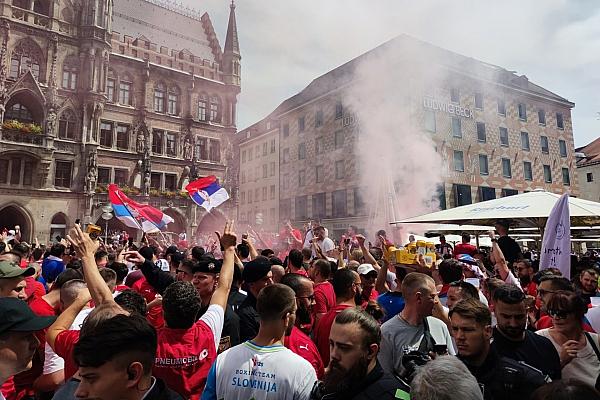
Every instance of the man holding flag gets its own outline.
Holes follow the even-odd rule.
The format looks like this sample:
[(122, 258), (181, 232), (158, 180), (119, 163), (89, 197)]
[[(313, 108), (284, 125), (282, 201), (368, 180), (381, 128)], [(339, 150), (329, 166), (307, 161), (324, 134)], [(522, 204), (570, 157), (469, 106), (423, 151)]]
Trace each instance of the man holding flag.
[(114, 211), (115, 216), (123, 223), (127, 226), (133, 228), (140, 229), (147, 233), (159, 231), (168, 224), (174, 221), (171, 217), (159, 210), (147, 204), (140, 204), (130, 199), (120, 190), (116, 184), (110, 184), (108, 188), (109, 198)]

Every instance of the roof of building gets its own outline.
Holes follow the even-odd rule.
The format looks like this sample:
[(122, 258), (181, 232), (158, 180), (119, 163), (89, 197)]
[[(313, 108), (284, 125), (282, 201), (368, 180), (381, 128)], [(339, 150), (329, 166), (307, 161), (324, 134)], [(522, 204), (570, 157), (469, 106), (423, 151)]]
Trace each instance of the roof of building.
[(411, 63), (411, 54), (421, 59), (432, 59), (438, 64), (458, 72), (466, 72), (471, 76), (478, 78), (497, 82), (501, 84), (538, 95), (546, 97), (573, 107), (573, 103), (558, 95), (533, 83), (524, 75), (519, 76), (513, 71), (509, 71), (503, 68), (468, 57), (403, 34), (359, 56), (315, 79), (304, 89), (297, 94), (287, 99), (276, 108), (270, 116), (275, 117), (295, 108), (313, 99), (339, 88), (348, 83), (354, 78), (355, 69), (364, 61), (380, 56), (390, 49), (395, 54), (401, 54), (399, 60)]
[(586, 155), (582, 158), (578, 158), (577, 162), (577, 166), (580, 167), (600, 163), (600, 137), (592, 142), (585, 146), (575, 149), (575, 153), (582, 153)]
[(134, 38), (143, 38), (157, 45), (180, 50), (185, 49), (189, 50), (194, 56), (215, 62), (219, 62), (220, 47), (214, 33), (208, 14), (201, 15), (193, 9), (187, 9), (165, 0), (118, 0), (114, 2), (112, 30)]
[(240, 54), (239, 44), (235, 14), (235, 5), (232, 0), (230, 8), (229, 20), (224, 49), (225, 52), (231, 52), (235, 54)]

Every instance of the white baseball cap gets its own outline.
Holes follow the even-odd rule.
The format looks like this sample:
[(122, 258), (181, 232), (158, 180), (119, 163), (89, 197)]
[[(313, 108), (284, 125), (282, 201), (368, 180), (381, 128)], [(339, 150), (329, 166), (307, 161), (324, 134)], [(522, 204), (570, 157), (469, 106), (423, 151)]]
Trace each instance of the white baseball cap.
[(357, 271), (359, 275), (366, 275), (371, 272), (374, 271), (376, 271), (372, 265), (370, 264), (364, 263), (366, 264), (362, 264), (358, 267)]

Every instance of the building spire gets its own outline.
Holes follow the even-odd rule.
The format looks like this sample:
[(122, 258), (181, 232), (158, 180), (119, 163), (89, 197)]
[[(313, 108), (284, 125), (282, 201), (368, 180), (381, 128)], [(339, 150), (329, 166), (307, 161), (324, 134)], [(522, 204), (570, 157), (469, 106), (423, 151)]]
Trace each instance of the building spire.
[(236, 21), (235, 14), (235, 5), (234, 0), (231, 0), (229, 20), (226, 38), (224, 49), (224, 53), (240, 54), (238, 38)]

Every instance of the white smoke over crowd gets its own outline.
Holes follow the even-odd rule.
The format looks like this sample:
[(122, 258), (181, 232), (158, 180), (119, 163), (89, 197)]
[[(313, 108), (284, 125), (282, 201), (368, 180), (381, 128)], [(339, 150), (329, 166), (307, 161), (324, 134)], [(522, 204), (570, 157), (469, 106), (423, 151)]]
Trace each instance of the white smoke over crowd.
[(349, 104), (349, 112), (355, 116), (357, 128), (357, 138), (354, 152), (364, 200), (369, 216), (367, 231), (371, 233), (388, 225), (392, 221), (437, 210), (438, 206), (436, 187), (442, 180), (442, 174), (445, 167), (430, 135), (423, 129), (422, 116), (422, 93), (426, 87), (439, 87), (443, 85), (445, 76), (436, 66), (435, 62), (413, 46), (412, 39), (401, 37), (362, 57), (354, 72), (355, 80), (343, 94), (344, 102)]

